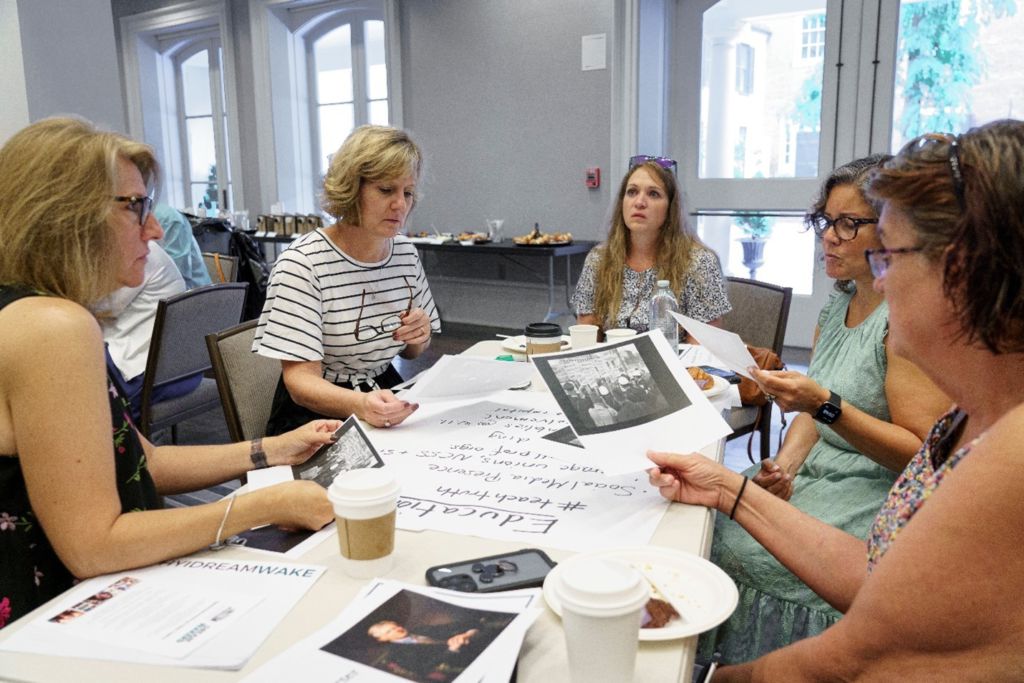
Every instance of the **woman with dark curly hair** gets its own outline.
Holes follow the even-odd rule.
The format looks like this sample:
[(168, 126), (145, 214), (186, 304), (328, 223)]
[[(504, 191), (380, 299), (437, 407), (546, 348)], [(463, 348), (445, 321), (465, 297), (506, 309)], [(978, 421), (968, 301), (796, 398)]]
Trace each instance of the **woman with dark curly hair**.
[(432, 333), (440, 332), (440, 321), (415, 246), (400, 234), (414, 203), (422, 164), (421, 150), (404, 130), (370, 125), (357, 128), (334, 154), (323, 183), (323, 209), (338, 220), (333, 224), (302, 236), (280, 256), (275, 264), (252, 350), (281, 361), (283, 370), (266, 433), (276, 434), (318, 417), (346, 417), (353, 414), (376, 427), (389, 427), (405, 420), (418, 406), (396, 398), (389, 389), (403, 380), (390, 363), (397, 356), (414, 359), (428, 347)]
[(649, 329), (649, 303), (658, 280), (667, 280), (680, 305), (680, 312), (703, 322), (718, 324), (722, 316), (731, 310), (726, 293), (721, 268), (716, 255), (702, 243), (682, 217), (682, 200), (673, 170), (676, 162), (667, 158), (642, 155), (631, 158), (629, 169), (620, 186), (607, 240), (593, 249), (586, 258), (572, 301), (579, 324), (596, 324), (603, 330), (615, 328), (631, 328), (643, 333)]
[(880, 246), (864, 251), (878, 290), (890, 306), (888, 344), (896, 354), (912, 359), (953, 400), (953, 407), (939, 419), (892, 488), (863, 540), (802, 512), (736, 474), (700, 456), (652, 453), (651, 482), (669, 499), (716, 508), (729, 516), (819, 595), (845, 615), (822, 634), (778, 650), (750, 664), (719, 669), (714, 681), (854, 680), (1003, 681), (1024, 679), (1024, 612), (1016, 598), (1024, 589), (1024, 556), (1021, 540), (1024, 414), (1024, 121), (997, 121), (956, 136), (926, 135), (913, 140), (872, 176), (868, 195), (884, 203), (877, 228)]

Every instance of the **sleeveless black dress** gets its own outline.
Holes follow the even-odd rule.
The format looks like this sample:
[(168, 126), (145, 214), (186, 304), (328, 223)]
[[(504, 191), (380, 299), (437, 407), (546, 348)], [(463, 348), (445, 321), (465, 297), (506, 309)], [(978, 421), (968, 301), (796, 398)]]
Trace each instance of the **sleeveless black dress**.
[[(15, 455), (0, 455), (0, 628), (39, 606), (72, 586), (76, 580), (58, 558), (31, 508), (22, 472), (19, 458)], [(117, 488), (124, 512), (159, 508), (163, 505), (148, 471), (142, 445), (131, 419), (128, 404), (112, 379), (108, 364), (108, 392), (112, 423), (113, 456), (116, 466)], [(0, 309), (17, 299), (40, 294), (23, 288), (0, 286)]]

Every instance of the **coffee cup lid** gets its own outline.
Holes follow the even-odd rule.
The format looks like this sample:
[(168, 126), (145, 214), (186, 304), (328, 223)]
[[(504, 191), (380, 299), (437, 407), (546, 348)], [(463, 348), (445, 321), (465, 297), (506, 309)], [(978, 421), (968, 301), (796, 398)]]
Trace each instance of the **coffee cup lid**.
[(525, 333), (526, 337), (541, 338), (556, 338), (561, 337), (562, 333), (561, 327), (557, 324), (553, 323), (538, 322), (540, 323), (531, 323), (526, 326)]
[(597, 615), (621, 613), (640, 608), (648, 599), (650, 590), (647, 582), (635, 568), (617, 560), (583, 555), (577, 555), (562, 563), (561, 579), (558, 591), (562, 602), (578, 612)]
[(366, 468), (344, 471), (337, 475), (328, 490), (328, 496), (332, 501), (336, 499), (345, 502), (374, 502), (380, 499), (396, 496), (400, 488), (392, 470), (386, 467), (380, 468)]

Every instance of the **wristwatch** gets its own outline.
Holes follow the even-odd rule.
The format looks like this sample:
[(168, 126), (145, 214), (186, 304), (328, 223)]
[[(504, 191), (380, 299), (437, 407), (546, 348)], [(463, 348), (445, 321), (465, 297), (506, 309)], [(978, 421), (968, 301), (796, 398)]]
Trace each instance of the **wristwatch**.
[(821, 405), (813, 415), (813, 419), (827, 425), (831, 425), (840, 417), (842, 412), (840, 396), (835, 392), (830, 390), (830, 396), (828, 400)]

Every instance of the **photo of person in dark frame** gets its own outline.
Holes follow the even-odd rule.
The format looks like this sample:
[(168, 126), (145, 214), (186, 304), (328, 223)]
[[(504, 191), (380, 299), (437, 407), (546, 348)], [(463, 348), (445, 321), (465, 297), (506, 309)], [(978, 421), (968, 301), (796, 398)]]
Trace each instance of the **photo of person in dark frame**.
[(383, 467), (383, 461), (354, 417), (349, 417), (337, 432), (335, 441), (322, 447), (307, 461), (292, 468), (296, 479), (313, 480), (325, 488), (329, 488), (336, 476), (344, 471), (364, 468)]
[(649, 337), (644, 335), (618, 343), (548, 358), (540, 357), (534, 359), (534, 363), (575, 432), (579, 436), (603, 433), (648, 423), (690, 406), (691, 402), (668, 368)]
[(468, 668), (514, 618), (515, 614), (464, 608), (409, 591), (401, 590), (336, 639), (322, 646), (321, 650), (409, 680), (425, 683), (446, 683), (452, 681)]

